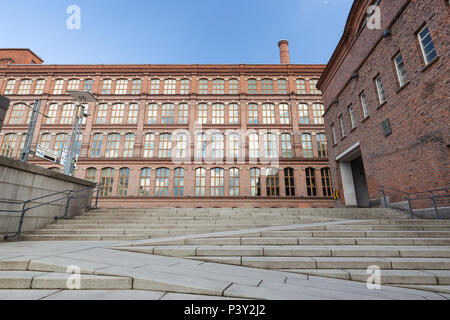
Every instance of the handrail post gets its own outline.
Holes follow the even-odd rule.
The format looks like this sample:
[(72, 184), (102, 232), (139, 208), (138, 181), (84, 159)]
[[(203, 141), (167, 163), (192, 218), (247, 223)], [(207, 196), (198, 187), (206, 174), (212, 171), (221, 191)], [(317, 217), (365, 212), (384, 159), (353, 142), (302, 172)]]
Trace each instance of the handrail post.
[(437, 219), (440, 219), (437, 206), (436, 200), (433, 192), (431, 192), (431, 197), (433, 204), (435, 212), (435, 215)]
[(411, 219), (414, 219), (413, 209), (412, 208), (411, 199), (409, 193), (407, 193), (407, 197), (409, 209), (411, 217)]
[(23, 204), (22, 208), (21, 217), (19, 223), (17, 234), (17, 240), (20, 241), (21, 237), (22, 229), (24, 218), (24, 217), (26, 210), (25, 208), (28, 203), (28, 201), (27, 201)]
[(95, 205), (96, 210), (98, 207), (98, 201), (99, 195), (101, 188), (100, 184), (97, 188), (96, 198)]
[(66, 219), (68, 215), (70, 205), (71, 195), (72, 191), (69, 191), (67, 200), (66, 204), (65, 213), (63, 217), (63, 219)]
[(384, 203), (384, 207), (387, 208), (388, 208), (386, 198), (384, 186), (381, 186), (380, 189), (381, 192), (383, 197)]

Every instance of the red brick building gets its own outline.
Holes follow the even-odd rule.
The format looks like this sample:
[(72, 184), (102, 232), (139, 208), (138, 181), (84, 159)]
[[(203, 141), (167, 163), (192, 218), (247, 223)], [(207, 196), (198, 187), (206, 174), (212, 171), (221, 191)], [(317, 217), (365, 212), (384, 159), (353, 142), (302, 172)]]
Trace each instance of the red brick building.
[[(367, 206), (378, 202), (380, 185), (392, 189), (413, 192), (450, 187), (449, 160), (450, 129), (449, 106), (449, 75), (450, 29), (449, 0), (404, 0), (388, 1), (356, 0), (350, 12), (344, 33), (318, 84), (318, 88), (323, 91), (325, 106), (325, 116), (326, 134), (330, 142), (329, 155), (334, 188), (339, 190), (347, 205)], [(368, 8), (375, 3), (378, 10), (368, 12)]]
[[(239, 207), (293, 207), (332, 206), (330, 174), (323, 120), (323, 106), (321, 92), (316, 89), (316, 84), (323, 70), (323, 65), (290, 65), (287, 41), (280, 41), (280, 65), (45, 65), (29, 50), (16, 51), (0, 50), (0, 58), (10, 63), (0, 65), (0, 93), (12, 100), (0, 138), (0, 155), (17, 158), (23, 144), (30, 113), (29, 106), (37, 99), (41, 99), (41, 109), (49, 118), (39, 117), (32, 146), (39, 144), (59, 152), (69, 139), (74, 115), (74, 102), (68, 94), (67, 90), (84, 90), (92, 92), (99, 101), (86, 106), (88, 115), (82, 129), (82, 139), (78, 145), (79, 155), (75, 176), (93, 181), (101, 181), (107, 186), (100, 201), (112, 206)], [(31, 156), (30, 162), (57, 170), (62, 169), (58, 165)]]

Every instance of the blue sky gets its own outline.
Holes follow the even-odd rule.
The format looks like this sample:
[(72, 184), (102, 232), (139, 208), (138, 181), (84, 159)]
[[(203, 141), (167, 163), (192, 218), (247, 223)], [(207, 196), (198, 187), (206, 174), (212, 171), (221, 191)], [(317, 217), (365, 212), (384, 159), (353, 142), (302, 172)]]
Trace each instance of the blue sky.
[[(1, 0), (0, 21), (0, 47), (15, 48), (30, 48), (49, 64), (216, 64), (235, 64), (242, 63), (253, 64), (279, 64), (278, 39), (288, 39), (290, 43), (291, 63), (303, 64), (327, 63), (342, 34), (353, 0), (126, 0)], [(78, 5), (81, 10), (81, 30), (70, 30), (65, 26), (69, 15), (65, 12), (70, 5)]]

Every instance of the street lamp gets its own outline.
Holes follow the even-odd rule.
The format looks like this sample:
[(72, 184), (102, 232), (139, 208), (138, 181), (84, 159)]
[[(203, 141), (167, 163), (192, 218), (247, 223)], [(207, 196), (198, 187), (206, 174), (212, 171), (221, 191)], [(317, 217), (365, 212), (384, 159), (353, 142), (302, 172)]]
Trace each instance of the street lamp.
[(65, 145), (62, 151), (61, 155), (60, 164), (64, 166), (64, 174), (69, 175), (73, 175), (75, 167), (76, 159), (76, 151), (74, 147), (75, 143), (78, 143), (83, 118), (87, 116), (84, 111), (85, 107), (84, 104), (92, 102), (97, 102), (97, 100), (90, 92), (82, 91), (66, 91), (78, 104), (76, 106), (75, 120), (74, 121), (70, 138), (69, 145)]

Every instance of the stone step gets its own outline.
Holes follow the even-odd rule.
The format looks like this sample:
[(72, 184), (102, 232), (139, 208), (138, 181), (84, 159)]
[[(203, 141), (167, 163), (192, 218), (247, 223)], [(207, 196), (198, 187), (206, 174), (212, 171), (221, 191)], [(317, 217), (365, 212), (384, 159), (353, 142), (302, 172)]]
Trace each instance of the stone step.
[(111, 241), (115, 240), (119, 241), (123, 241), (142, 240), (149, 239), (149, 234), (135, 235), (85, 235), (79, 234), (81, 235), (48, 235), (28, 234), (30, 235), (25, 235), (21, 238), (26, 241), (103, 241)]
[(447, 231), (322, 231), (265, 231), (261, 232), (261, 237), (317, 237), (321, 238), (325, 237), (340, 238), (412, 238), (450, 238), (450, 231), (446, 232)]

